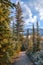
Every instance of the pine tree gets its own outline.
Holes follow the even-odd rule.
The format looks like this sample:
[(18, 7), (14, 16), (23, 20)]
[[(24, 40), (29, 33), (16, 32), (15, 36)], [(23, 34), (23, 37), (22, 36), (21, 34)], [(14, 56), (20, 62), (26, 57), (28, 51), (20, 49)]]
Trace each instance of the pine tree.
[(8, 7), (9, 6), (13, 8), (14, 7), (16, 7), (16, 5), (9, 0), (0, 0), (0, 5), (2, 3), (4, 5)]
[(21, 7), (19, 1), (18, 4), (16, 6), (16, 16), (15, 14), (16, 18), (15, 30), (17, 38), (17, 41), (20, 37), (22, 31), (23, 33), (23, 27), (24, 21), (23, 20)]
[(39, 31), (39, 27), (38, 20), (36, 24), (37, 24), (37, 51), (41, 50), (40, 49), (40, 38)]
[(26, 38), (27, 48), (28, 50), (29, 44), (29, 29), (27, 29), (27, 34)]
[(36, 46), (35, 39), (35, 34), (34, 23), (33, 26), (33, 39), (32, 37), (33, 43), (33, 52), (37, 51), (36, 50)]
[[(0, 8), (0, 65), (6, 65), (10, 62), (11, 58), (10, 58), (13, 54), (14, 50), (12, 49), (15, 49), (11, 46), (15, 46), (12, 44), (14, 43), (9, 41), (11, 41), (11, 35), (9, 25), (10, 21), (9, 14), (10, 16), (10, 12), (9, 7), (7, 7), (1, 3)], [(12, 52), (12, 50), (13, 50), (13, 51)]]

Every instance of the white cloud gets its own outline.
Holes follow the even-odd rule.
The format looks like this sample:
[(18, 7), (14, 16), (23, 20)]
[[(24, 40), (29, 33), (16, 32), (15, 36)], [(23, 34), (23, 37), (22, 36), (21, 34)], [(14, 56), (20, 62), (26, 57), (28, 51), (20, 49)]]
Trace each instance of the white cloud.
[[(40, 19), (41, 21), (43, 18), (43, 0), (37, 0), (33, 2), (32, 1), (30, 6), (33, 7), (37, 10), (35, 11), (38, 11)], [(31, 5), (32, 5), (33, 6), (31, 6)]]
[(42, 20), (43, 18), (43, 8), (37, 7), (36, 8), (36, 9), (39, 13), (40, 20)]
[(24, 8), (25, 9), (24, 13), (25, 11), (24, 16), (25, 14), (28, 15), (30, 17), (32, 17), (32, 13), (30, 9), (24, 2), (20, 2), (20, 3), (23, 9)]
[(37, 22), (37, 16), (36, 16), (26, 19), (25, 20), (26, 23), (24, 23), (28, 25), (30, 23), (28, 22), (35, 23)]
[[(37, 16), (32, 17), (33, 15), (31, 10), (28, 6), (28, 4), (27, 6), (24, 2), (20, 2), (21, 5), (23, 9), (25, 9), (25, 11), (23, 13), (23, 15), (25, 19), (25, 25), (28, 25), (30, 23), (28, 22), (35, 23), (37, 19)], [(25, 17), (29, 16), (28, 17), (28, 18)]]
[(32, 13), (30, 9), (27, 5), (24, 5), (24, 6), (26, 10), (26, 12), (30, 18), (32, 17)]
[(35, 23), (37, 20), (37, 16), (32, 17), (34, 18), (30, 18), (30, 22), (31, 21)]
[(33, 0), (33, 3), (32, 1), (28, 2), (28, 4), (31, 8), (35, 9), (38, 13), (40, 20), (43, 20), (43, 0), (35, 0), (37, 1)]

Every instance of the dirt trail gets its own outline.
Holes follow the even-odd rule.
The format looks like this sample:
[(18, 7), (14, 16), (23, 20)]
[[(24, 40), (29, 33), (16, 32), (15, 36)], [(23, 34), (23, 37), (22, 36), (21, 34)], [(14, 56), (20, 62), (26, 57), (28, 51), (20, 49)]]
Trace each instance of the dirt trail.
[(26, 52), (20, 52), (19, 56), (20, 54), (19, 58), (17, 58), (13, 65), (33, 65), (33, 64), (25, 53)]

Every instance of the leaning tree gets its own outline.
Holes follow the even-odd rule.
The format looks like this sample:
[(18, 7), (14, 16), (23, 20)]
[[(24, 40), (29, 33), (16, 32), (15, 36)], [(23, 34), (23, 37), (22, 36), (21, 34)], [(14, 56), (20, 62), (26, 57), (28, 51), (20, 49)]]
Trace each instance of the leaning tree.
[[(13, 47), (14, 45), (13, 45), (13, 41), (11, 41), (11, 32), (10, 32), (9, 24), (11, 20), (10, 20), (10, 17), (9, 16), (10, 16), (10, 9), (9, 9), (11, 6), (12, 5), (13, 8), (13, 4), (9, 0), (0, 0), (0, 65), (8, 65), (11, 62), (11, 57), (13, 55), (14, 49)], [(10, 6), (10, 7), (9, 6)], [(11, 41), (11, 42), (10, 42)]]

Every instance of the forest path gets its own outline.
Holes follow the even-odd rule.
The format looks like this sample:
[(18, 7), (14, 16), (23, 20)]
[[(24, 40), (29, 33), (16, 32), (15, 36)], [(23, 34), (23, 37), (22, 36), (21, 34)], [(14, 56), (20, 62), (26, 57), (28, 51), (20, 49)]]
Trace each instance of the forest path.
[(20, 52), (19, 57), (20, 58), (17, 58), (13, 65), (33, 65), (33, 64), (30, 60), (28, 56), (27, 56), (25, 52)]

